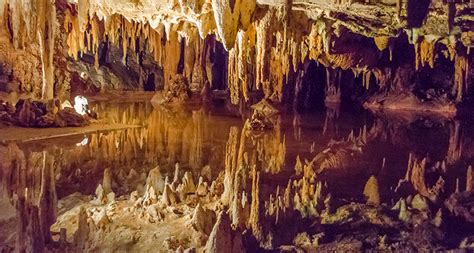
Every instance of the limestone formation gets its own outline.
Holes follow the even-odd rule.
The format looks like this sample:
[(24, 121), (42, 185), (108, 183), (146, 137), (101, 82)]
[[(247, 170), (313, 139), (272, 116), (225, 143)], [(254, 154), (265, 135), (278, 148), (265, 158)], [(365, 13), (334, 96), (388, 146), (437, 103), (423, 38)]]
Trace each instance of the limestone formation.
[(367, 203), (370, 204), (377, 206), (380, 205), (380, 197), (377, 180), (375, 176), (371, 176), (367, 182), (364, 188), (364, 194), (367, 199)]
[(113, 191), (112, 188), (112, 184), (111, 173), (109, 168), (106, 168), (104, 171), (103, 179), (102, 183), (102, 187), (105, 195), (106, 195)]
[(88, 214), (87, 216), (86, 209), (82, 206), (78, 214), (78, 227), (74, 235), (74, 244), (75, 242), (77, 248), (80, 249), (84, 249), (87, 247), (86, 244), (89, 237)]
[[(471, 166), (463, 170), (472, 161), (470, 122), (465, 120), (473, 110), (473, 1), (409, 0), (281, 0), (0, 0), (0, 130), (4, 139), (0, 140), (0, 252), (201, 252), (320, 251), (325, 252), (370, 251), (394, 252), (472, 250), (474, 240), (469, 233), (474, 223), (474, 177)], [(400, 171), (399, 160), (410, 151), (405, 176), (396, 187), (389, 176)], [(30, 129), (28, 128), (79, 127), (74, 129)], [(321, 121), (319, 111), (324, 105), (327, 110)], [(366, 182), (359, 180), (370, 175)]]
[(148, 185), (154, 188), (157, 193), (162, 193), (164, 189), (164, 179), (160, 171), (160, 167), (158, 166), (149, 171), (148, 176), (146, 181), (146, 185)]
[(194, 210), (194, 211), (191, 222), (193, 228), (208, 235), (210, 234), (213, 227), (214, 221), (215, 223), (215, 213), (211, 210), (204, 208), (199, 204), (198, 204)]
[(210, 235), (205, 247), (204, 251), (209, 253), (216, 252), (229, 252), (234, 253), (245, 252), (242, 244), (242, 236), (237, 232), (232, 230), (231, 223), (229, 217), (225, 212), (221, 212), (218, 216), (215, 224)]
[(174, 205), (178, 202), (177, 197), (174, 191), (172, 190), (170, 185), (168, 184), (166, 184), (162, 195), (161, 198), (161, 202), (162, 204), (167, 206)]

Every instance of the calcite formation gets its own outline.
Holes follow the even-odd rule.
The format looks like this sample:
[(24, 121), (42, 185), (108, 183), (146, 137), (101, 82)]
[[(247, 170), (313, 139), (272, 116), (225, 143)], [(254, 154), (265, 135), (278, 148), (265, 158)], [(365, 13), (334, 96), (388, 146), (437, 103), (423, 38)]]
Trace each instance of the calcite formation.
[[(175, 252), (348, 251), (377, 250), (381, 251), (446, 250), (469, 247), (472, 234), (460, 233), (464, 238), (447, 237), (446, 229), (463, 221), (466, 231), (471, 231), (474, 222), (472, 154), (466, 151), (472, 144), (456, 118), (437, 124), (429, 117), (413, 122), (403, 117), (391, 126), (385, 118), (359, 124), (357, 128), (340, 127), (336, 122), (341, 104), (359, 104), (371, 109), (428, 111), (452, 115), (471, 102), (473, 26), (472, 3), (433, 1), (231, 0), (77, 0), (0, 0), (0, 119), (1, 123), (29, 127), (85, 126), (92, 116), (81, 110), (76, 111), (66, 102), (75, 93), (115, 92), (125, 90), (156, 92), (152, 102), (126, 104), (120, 99), (90, 106), (102, 109), (105, 122), (133, 126), (125, 129), (87, 134), (66, 149), (40, 142), (40, 151), (22, 142), (0, 144), (0, 204), (15, 215), (0, 220), (1, 251), (36, 252)], [(425, 156), (426, 146), (409, 155), (405, 147), (416, 146), (420, 134), (409, 131), (418, 124), (435, 132), (439, 124), (447, 147), (446, 152), (435, 152), (436, 162)], [(303, 116), (295, 114), (289, 121), (287, 112), (316, 108), (319, 104), (328, 106), (325, 120), (309, 127)], [(385, 150), (377, 150), (380, 141), (391, 141), (392, 148), (402, 146), (399, 153), (383, 159), (381, 168), (368, 170), (368, 160)], [(405, 175), (395, 188), (397, 177), (388, 177), (385, 164), (402, 159), (409, 158)], [(225, 103), (225, 117), (209, 113), (208, 108)], [(298, 145), (305, 145), (305, 152), (295, 152)], [(350, 181), (339, 180), (348, 173)], [(316, 131), (317, 138), (308, 143)]]
[[(58, 62), (53, 56), (66, 54), (77, 62), (87, 55), (92, 55), (95, 68), (99, 69), (109, 51), (113, 48), (121, 48), (121, 58), (123, 66), (138, 63), (137, 74), (141, 83), (156, 80), (155, 73), (152, 78), (145, 65), (146, 56), (150, 56), (162, 70), (163, 89), (168, 91), (176, 74), (182, 74), (193, 87), (204, 87), (207, 82), (213, 87), (224, 86), (230, 91), (231, 102), (236, 103), (250, 100), (252, 92), (261, 91), (267, 99), (278, 102), (292, 98), (284, 93), (293, 86), (298, 88), (298, 76), (308, 74), (308, 61), (316, 61), (324, 66), (326, 73), (322, 79), (326, 79), (325, 95), (327, 103), (339, 103), (345, 87), (341, 87), (341, 79), (359, 83), (371, 96), (395, 99), (403, 91), (414, 98), (410, 101), (399, 100), (402, 109), (417, 109), (417, 105), (429, 102), (413, 90), (410, 80), (400, 80), (396, 71), (406, 65), (416, 70), (412, 73), (402, 73), (417, 78), (423, 73), (437, 71), (444, 66), (448, 66), (453, 70), (449, 75), (449, 83), (444, 82), (441, 88), (432, 87), (448, 96), (447, 100), (455, 104), (461, 103), (468, 92), (471, 72), (472, 22), (468, 13), (469, 7), (468, 3), (448, 4), (436, 1), (421, 8), (411, 7), (412, 3), (401, 3), (397, 1), (361, 3), (357, 2), (303, 1), (258, 1), (250, 0), (228, 1), (121, 1), (94, 1), (58, 2), (34, 2), (2, 1), (0, 8), (5, 19), (4, 30), (9, 26), (11, 40), (16, 48), (26, 47), (30, 43), (37, 43), (42, 69), (42, 97), (51, 98), (68, 85), (55, 82), (64, 69), (53, 71)], [(377, 100), (366, 104), (371, 107), (385, 107), (393, 109), (398, 107), (382, 104)], [(226, 52), (219, 52), (215, 43), (221, 43)], [(219, 65), (218, 53), (227, 59)], [(353, 72), (356, 77), (345, 77), (347, 71)], [(373, 85), (377, 86), (377, 93), (370, 90)], [(14, 67), (19, 63), (6, 61)], [(66, 45), (65, 51), (58, 49)]]

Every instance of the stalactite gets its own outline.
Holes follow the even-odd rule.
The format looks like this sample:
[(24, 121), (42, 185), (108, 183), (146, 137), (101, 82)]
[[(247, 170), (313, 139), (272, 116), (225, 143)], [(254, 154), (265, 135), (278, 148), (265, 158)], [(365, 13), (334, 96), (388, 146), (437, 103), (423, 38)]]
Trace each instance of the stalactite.
[(415, 42), (415, 52), (416, 56), (415, 61), (416, 70), (417, 70), (421, 67), (419, 66), (424, 66), (427, 64), (432, 68), (434, 68), (435, 54), (435, 49), (436, 43), (438, 39), (436, 36), (425, 36), (422, 38), (418, 40), (420, 41)]
[(245, 31), (240, 30), (237, 36), (236, 46), (229, 51), (228, 72), (229, 87), (231, 94), (231, 103), (238, 104), (240, 97), (240, 93), (247, 102), (249, 98), (248, 90), (250, 81), (249, 69), (252, 65), (251, 56), (252, 46), (255, 45), (255, 27), (252, 25)]
[[(170, 83), (176, 74), (178, 65), (180, 59), (181, 51), (181, 41), (179, 38), (176, 25), (172, 25), (166, 33), (167, 39), (164, 48), (164, 56), (165, 54), (163, 66), (164, 70), (165, 91), (169, 88)], [(167, 56), (173, 56), (171, 57), (165, 57)]]
[(234, 46), (237, 35), (239, 24), (242, 24), (244, 31), (250, 23), (252, 16), (256, 6), (256, 0), (247, 0), (227, 1), (229, 0), (222, 1), (212, 0), (212, 5), (217, 32), (224, 46), (228, 50)]
[(453, 86), (455, 93), (457, 102), (461, 102), (463, 99), (463, 97), (466, 92), (468, 88), (468, 84), (469, 62), (468, 58), (466, 54), (466, 49), (462, 48), (457, 51), (454, 58), (454, 88)]
[(262, 86), (266, 97), (270, 96), (268, 89), (269, 85), (269, 75), (267, 66), (269, 66), (271, 57), (269, 55), (271, 52), (271, 41), (272, 37), (270, 31), (272, 22), (274, 18), (273, 11), (269, 10), (263, 18), (257, 22), (256, 31), (256, 59), (255, 63), (256, 73), (256, 81), (255, 79), (257, 90)]
[(78, 60), (78, 52), (83, 50), (81, 47), (81, 39), (83, 35), (79, 28), (79, 22), (77, 16), (75, 16), (71, 15), (70, 11), (67, 9), (65, 13), (64, 26), (65, 29), (67, 33), (67, 38), (66, 42), (68, 46), (68, 55), (76, 60)]
[(37, 26), (38, 39), (40, 46), (43, 79), (42, 96), (43, 99), (52, 99), (54, 96), (54, 64), (53, 60), (55, 39), (56, 27), (56, 10), (54, 2), (52, 3), (48, 0), (42, 0), (38, 2), (37, 8), (38, 13)]
[(336, 104), (340, 102), (341, 92), (340, 94), (340, 89), (341, 71), (338, 69), (334, 69), (326, 68), (326, 81), (325, 94), (326, 92), (325, 101), (327, 103), (332, 103), (330, 104), (336, 103)]
[(186, 45), (184, 59), (184, 69), (183, 73), (187, 79), (188, 80), (192, 80), (193, 72), (198, 52), (198, 51), (194, 50), (196, 49), (195, 43), (196, 45), (198, 42), (198, 38), (199, 38), (197, 29), (193, 27), (190, 27), (186, 28), (188, 34), (189, 34), (186, 38)]
[(384, 51), (385, 49), (389, 47), (391, 41), (391, 37), (389, 36), (376, 36), (378, 37), (374, 37), (374, 41), (377, 47), (380, 51)]

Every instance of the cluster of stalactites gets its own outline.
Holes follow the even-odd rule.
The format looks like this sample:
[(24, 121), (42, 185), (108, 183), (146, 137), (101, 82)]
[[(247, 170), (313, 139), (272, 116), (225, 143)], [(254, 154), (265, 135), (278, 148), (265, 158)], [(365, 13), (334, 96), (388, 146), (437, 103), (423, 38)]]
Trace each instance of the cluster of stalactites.
[[(144, 23), (131, 21), (120, 15), (116, 14), (112, 15), (101, 21), (97, 15), (87, 15), (86, 24), (81, 25), (81, 20), (85, 19), (78, 14), (74, 15), (67, 9), (64, 27), (68, 34), (67, 38), (68, 50), (68, 55), (76, 60), (85, 53), (92, 53), (95, 57), (95, 67), (99, 68), (99, 51), (100, 43), (104, 42), (112, 44), (122, 48), (122, 60), (123, 64), (127, 64), (127, 58), (132, 51), (138, 59), (140, 52), (147, 52), (152, 55), (156, 63), (164, 69), (165, 90), (178, 71), (178, 66), (182, 53), (185, 60), (183, 73), (187, 78), (190, 83), (198, 82), (202, 81), (202, 72), (199, 67), (202, 60), (201, 48), (203, 47), (203, 41), (199, 35), (199, 30), (188, 23), (182, 24), (178, 24), (166, 26), (163, 23), (154, 29), (149, 23)], [(181, 51), (181, 43), (183, 40), (186, 44), (186, 49)]]
[(23, 48), (28, 43), (37, 41), (38, 37), (37, 32), (45, 29), (41, 29), (44, 23), (40, 23), (41, 20), (45, 21), (44, 13), (38, 12), (39, 9), (46, 6), (41, 6), (43, 1), (34, 1), (30, 0), (24, 1), (18, 1), (2, 0), (0, 3), (0, 13), (2, 18), (1, 21), (8, 22), (3, 25), (10, 27), (10, 31), (15, 48)]
[[(67, 19), (69, 54), (77, 58), (77, 52), (90, 51), (96, 55), (96, 66), (99, 42), (104, 40), (100, 34), (105, 34), (111, 43), (121, 43), (123, 50), (123, 60), (126, 60), (128, 48), (137, 51), (137, 48), (146, 48), (164, 69), (165, 75), (165, 86), (176, 73), (181, 54), (185, 53), (184, 58), (186, 77), (191, 78), (191, 72), (196, 73), (196, 66), (204, 63), (202, 53), (204, 46), (203, 39), (210, 34), (215, 34), (217, 40), (221, 42), (229, 53), (227, 77), (232, 103), (236, 104), (243, 100), (248, 101), (251, 90), (262, 90), (266, 98), (276, 101), (281, 101), (283, 97), (283, 87), (287, 84), (289, 76), (292, 71), (296, 72), (307, 59), (318, 61), (327, 68), (347, 70), (352, 69), (356, 75), (362, 74), (364, 87), (369, 88), (371, 76), (375, 76), (379, 86), (383, 87), (389, 82), (390, 72), (376, 68), (378, 58), (376, 51), (389, 49), (391, 61), (396, 38), (386, 35), (374, 36), (374, 49), (357, 43), (350, 43), (349, 47), (339, 52), (332, 49), (337, 41), (344, 41), (344, 36), (351, 37), (351, 32), (341, 24), (326, 18), (311, 20), (307, 17), (291, 11), (291, 0), (280, 6), (269, 6), (256, 9), (256, 2), (252, 0), (224, 1), (213, 1), (209, 0), (197, 3), (193, 1), (179, 1), (180, 8), (168, 7), (179, 14), (173, 22), (158, 14), (160, 22), (146, 18), (136, 22), (115, 14), (107, 16), (91, 1), (78, 6), (77, 18), (69, 14)], [(409, 38), (415, 49), (415, 65), (417, 69), (422, 66), (434, 67), (440, 43), (446, 45), (446, 55), (456, 63), (453, 92), (460, 102), (467, 83), (467, 57), (462, 57), (467, 53), (459, 53), (456, 44), (456, 39), (433, 36), (419, 36), (417, 31), (410, 31)], [(181, 52), (180, 45), (182, 37), (186, 39), (187, 47), (191, 49)], [(99, 23), (95, 13), (99, 13), (103, 24)], [(329, 90), (330, 94), (337, 95), (338, 90)], [(205, 81), (202, 77), (196, 81)]]
[(430, 35), (419, 37), (413, 41), (415, 50), (415, 67), (417, 71), (422, 67), (429, 66), (430, 68), (434, 68), (436, 58), (442, 56), (448, 59), (454, 63), (454, 69), (453, 92), (456, 102), (461, 102), (464, 94), (467, 90), (469, 66), (468, 55), (469, 57), (469, 50), (465, 46), (452, 36), (450, 37), (442, 38), (438, 36)]
[(42, 65), (43, 86), (42, 89), (42, 98), (47, 99), (53, 98), (54, 94), (54, 67), (53, 63), (54, 47), (56, 28), (56, 14), (55, 1), (45, 0), (31, 1), (33, 0), (20, 1), (2, 0), (0, 3), (0, 15), (5, 23), (3, 24), (4, 28), (9, 27), (13, 44), (15, 48), (22, 48), (31, 43), (39, 44), (40, 48), (40, 54)]
[[(318, 61), (326, 67), (334, 69), (353, 69), (358, 73), (364, 73), (367, 88), (370, 77), (370, 72), (375, 62), (374, 58), (371, 53), (361, 52), (355, 46), (352, 52), (344, 53), (336, 53), (332, 48), (333, 36), (337, 33), (342, 33), (343, 28), (338, 27), (334, 22), (327, 19), (312, 21), (307, 20), (301, 17), (292, 17), (287, 6), (269, 7), (261, 18), (257, 19), (245, 30), (240, 30), (237, 34), (237, 38), (235, 44), (229, 52), (228, 71), (229, 87), (232, 103), (238, 103), (242, 97), (246, 102), (249, 98), (249, 90), (253, 88), (262, 90), (266, 98), (275, 101), (281, 101), (283, 97), (283, 87), (287, 84), (290, 72), (296, 72), (307, 59)], [(288, 27), (299, 27), (303, 30), (308, 30), (310, 34), (304, 34), (300, 31)]]

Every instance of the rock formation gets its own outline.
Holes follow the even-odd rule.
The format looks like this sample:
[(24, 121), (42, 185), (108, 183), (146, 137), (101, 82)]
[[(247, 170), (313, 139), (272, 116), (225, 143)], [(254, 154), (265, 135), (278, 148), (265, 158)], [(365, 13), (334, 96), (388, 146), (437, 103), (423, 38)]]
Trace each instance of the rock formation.
[(231, 253), (245, 252), (242, 244), (242, 239), (241, 235), (237, 232), (233, 231), (231, 226), (231, 222), (228, 216), (225, 212), (221, 212), (218, 216), (215, 224), (210, 235), (205, 247), (205, 252), (233, 252)]
[[(216, 88), (222, 85), (224, 74), (229, 81), (228, 88), (232, 102), (248, 101), (253, 90), (261, 90), (266, 98), (278, 103), (291, 97), (284, 94), (287, 86), (296, 86), (296, 75), (308, 75), (307, 61), (317, 61), (325, 67), (325, 89), (326, 103), (339, 102), (344, 98), (344, 80), (357, 81), (370, 97), (365, 104), (369, 107), (378, 108), (424, 110), (452, 113), (468, 94), (472, 70), (471, 58), (472, 32), (468, 3), (449, 4), (436, 1), (421, 8), (411, 8), (411, 4), (384, 2), (357, 3), (316, 1), (286, 2), (243, 0), (237, 1), (197, 1), (122, 2), (89, 0), (70, 4), (63, 1), (30, 3), (2, 2), (3, 28), (10, 28), (9, 36), (13, 44), (12, 48), (29, 50), (28, 43), (37, 45), (34, 54), (40, 57), (42, 82), (41, 83), (42, 97), (50, 99), (67, 88), (80, 73), (72, 74), (64, 69), (62, 56), (68, 55), (74, 60), (94, 65), (96, 74), (105, 68), (124, 78), (128, 78), (106, 61), (111, 52), (117, 52), (124, 68), (129, 69), (140, 83), (156, 86), (156, 80), (163, 80), (164, 98), (180, 103), (184, 100), (191, 84), (203, 87), (206, 82)], [(410, 79), (417, 81), (415, 86), (421, 87), (423, 73), (435, 73), (443, 66), (450, 66), (449, 81), (432, 86), (435, 96), (427, 90), (417, 95)], [(18, 68), (14, 58), (4, 56), (0, 60)], [(216, 65), (220, 53), (227, 58), (223, 66)], [(347, 77), (346, 69), (362, 78)], [(403, 70), (407, 66), (415, 70), (409, 73)], [(159, 79), (156, 65), (163, 70)], [(369, 91), (374, 85), (378, 87), (376, 92)], [(55, 82), (56, 79), (65, 79), (64, 83)], [(216, 43), (222, 43), (221, 49), (216, 48)], [(28, 85), (22, 80), (20, 87)], [(438, 82), (433, 75), (432, 82)], [(41, 16), (35, 13), (42, 10)]]
[[(369, 0), (365, 1), (301, 0), (156, 0), (76, 0), (0, 0), (0, 127), (2, 131), (32, 131), (31, 127), (83, 127), (92, 122), (100, 130), (103, 124), (119, 124), (127, 127), (111, 131), (98, 131), (60, 141), (48, 137), (39, 141), (0, 142), (0, 252), (39, 252), (142, 252), (165, 251), (183, 252), (338, 251), (439, 251), (472, 247), (474, 174), (470, 165), (472, 158), (470, 130), (461, 118), (472, 111), (472, 89), (473, 5), (465, 1)], [(406, 175), (395, 188), (392, 176), (400, 171), (399, 162), (410, 152)], [(411, 121), (411, 113), (400, 114), (393, 124), (385, 115), (395, 111), (418, 111), (424, 117)], [(324, 121), (296, 113), (311, 111), (322, 106), (327, 107)], [(87, 95), (93, 97), (90, 107), (101, 110), (105, 116), (98, 121), (95, 113), (83, 104)], [(347, 108), (355, 111), (343, 126), (336, 123)], [(152, 103), (131, 101), (135, 96), (153, 97)], [(436, 133), (435, 141), (419, 141), (426, 134)], [(361, 106), (374, 112), (377, 118), (363, 115)], [(446, 233), (454, 225), (460, 225), (454, 236)], [(378, 148), (381, 142), (387, 143), (393, 152)], [(70, 102), (75, 95), (77, 99), (73, 108)]]
[(364, 188), (364, 195), (367, 199), (367, 203), (370, 204), (376, 205), (376, 206), (380, 204), (380, 197), (377, 180), (375, 176), (371, 176), (367, 182)]

